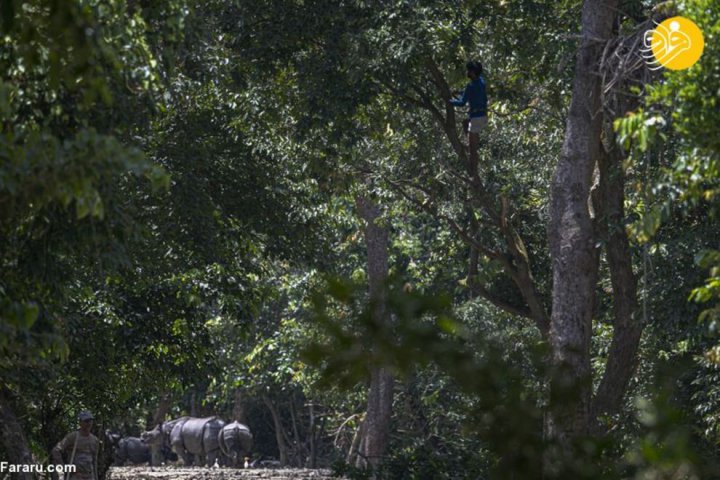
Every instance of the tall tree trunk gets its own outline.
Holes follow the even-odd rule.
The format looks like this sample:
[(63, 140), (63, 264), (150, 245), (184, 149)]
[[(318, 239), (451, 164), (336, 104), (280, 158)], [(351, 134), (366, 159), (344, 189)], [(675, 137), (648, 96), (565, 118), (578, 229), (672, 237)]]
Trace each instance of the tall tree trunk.
[(312, 469), (316, 469), (316, 460), (317, 456), (316, 447), (315, 437), (316, 433), (316, 427), (314, 405), (311, 401), (308, 406), (309, 410), (309, 431), (310, 429), (309, 438), (309, 457), (307, 467)]
[(196, 388), (198, 387), (193, 386), (192, 388), (190, 399), (190, 416), (192, 417), (196, 417), (198, 416), (197, 399), (197, 393)]
[(246, 411), (244, 403), (244, 397), (241, 389), (235, 389), (233, 408), (232, 412), (233, 420), (237, 421), (244, 424), (247, 424), (247, 418)]
[(154, 428), (154, 426), (164, 422), (167, 415), (172, 405), (173, 397), (171, 392), (162, 392), (159, 403), (157, 408), (153, 416), (153, 422), (150, 428)]
[(386, 368), (376, 368), (371, 373), (371, 378), (368, 396), (368, 406), (361, 452), (361, 457), (366, 461), (368, 465), (375, 469), (381, 464), (389, 443), (389, 434), (392, 408), (394, 377)]
[(582, 36), (576, 64), (572, 96), (562, 151), (552, 185), (551, 217), (548, 231), (553, 271), (552, 313), (549, 338), (552, 351), (553, 374), (550, 382), (551, 404), (546, 423), (546, 437), (564, 444), (575, 437), (589, 433), (591, 396), (590, 345), (594, 299), (598, 270), (598, 257), (593, 226), (588, 205), (592, 175), (600, 154), (602, 122), (601, 99), (601, 79), (598, 72), (604, 45), (610, 38), (618, 0), (585, 0), (582, 13)]
[[(356, 201), (359, 215), (365, 222), (364, 235), (367, 248), (369, 293), (373, 322), (379, 325), (387, 324), (389, 320), (386, 302), (386, 284), (388, 269), (388, 230), (377, 223), (381, 213), (377, 205), (363, 196), (357, 196)], [(368, 395), (368, 406), (364, 426), (360, 454), (370, 467), (376, 468), (381, 464), (389, 443), (389, 433), (393, 399), (394, 377), (387, 369), (379, 367), (372, 370)]]
[[(21, 425), (12, 407), (12, 394), (2, 385), (0, 385), (0, 435), (4, 451), (7, 456), (6, 460), (9, 464), (22, 465), (32, 464), (32, 457), (25, 434)], [(15, 473), (8, 477), (17, 480), (31, 480), (34, 476), (30, 473)]]
[[(149, 430), (164, 422), (167, 415), (171, 407), (173, 399), (172, 393), (166, 391), (161, 394), (158, 406), (153, 416), (152, 423), (149, 427)], [(165, 461), (164, 455), (162, 453), (162, 444), (152, 444), (150, 448), (151, 450), (151, 465), (155, 466), (160, 465)]]
[(285, 436), (280, 415), (276, 407), (270, 399), (270, 398), (263, 394), (263, 401), (268, 408), (271, 414), (274, 426), (277, 444), (279, 452), (279, 459), (281, 466), (288, 466), (288, 445), (285, 439)]
[(350, 446), (348, 453), (346, 457), (346, 462), (350, 465), (357, 465), (359, 457), (360, 446), (365, 424), (364, 417), (359, 424), (352, 438)]
[(295, 460), (294, 464), (298, 466), (305, 466), (306, 450), (306, 446), (300, 435), (299, 422), (299, 415), (297, 414), (297, 410), (295, 406), (295, 396), (292, 395), (289, 402), (289, 408), (291, 417), (293, 436), (293, 443), (295, 454)]

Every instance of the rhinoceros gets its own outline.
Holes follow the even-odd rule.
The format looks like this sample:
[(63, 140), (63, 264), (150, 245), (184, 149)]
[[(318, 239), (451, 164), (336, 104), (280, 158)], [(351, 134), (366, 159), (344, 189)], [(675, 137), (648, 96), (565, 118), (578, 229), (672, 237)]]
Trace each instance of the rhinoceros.
[(136, 437), (125, 437), (120, 439), (115, 449), (115, 454), (114, 461), (115, 465), (120, 466), (124, 465), (128, 461), (132, 464), (138, 464), (150, 462), (151, 458), (150, 445), (140, 438)]
[(234, 420), (233, 422), (226, 425), (221, 429), (218, 435), (218, 440), (219, 446), (223, 454), (229, 459), (232, 466), (237, 467), (241, 466), (242, 459), (250, 453), (253, 442), (253, 438), (252, 434), (247, 426)]
[[(112, 431), (108, 429), (104, 431), (101, 448), (98, 454), (98, 472), (106, 472), (115, 462), (115, 450), (117, 447), (121, 438), (120, 434), (112, 432)], [(104, 478), (104, 475), (100, 476)]]
[(151, 466), (158, 466), (162, 461), (167, 460), (169, 456), (176, 455), (172, 448), (170, 440), (172, 430), (176, 424), (184, 422), (191, 417), (185, 416), (158, 425), (151, 431), (142, 432), (141, 437), (151, 448)]
[(191, 465), (194, 459), (197, 466), (205, 465), (212, 466), (219, 457), (220, 449), (218, 442), (218, 433), (226, 423), (217, 417), (198, 418), (192, 417), (182, 417), (177, 419), (158, 425), (153, 430), (143, 433), (142, 437), (148, 444), (155, 445), (165, 444), (171, 446), (173, 451), (182, 458), (185, 465)]

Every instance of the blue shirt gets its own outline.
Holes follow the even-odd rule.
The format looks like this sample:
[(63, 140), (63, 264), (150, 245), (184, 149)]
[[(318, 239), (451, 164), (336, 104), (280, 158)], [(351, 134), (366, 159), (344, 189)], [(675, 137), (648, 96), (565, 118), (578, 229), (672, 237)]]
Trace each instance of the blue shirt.
[(461, 98), (451, 100), (450, 103), (456, 106), (462, 106), (469, 102), (469, 117), (472, 118), (482, 117), (487, 115), (487, 99), (484, 79), (480, 76), (469, 83), (466, 87)]

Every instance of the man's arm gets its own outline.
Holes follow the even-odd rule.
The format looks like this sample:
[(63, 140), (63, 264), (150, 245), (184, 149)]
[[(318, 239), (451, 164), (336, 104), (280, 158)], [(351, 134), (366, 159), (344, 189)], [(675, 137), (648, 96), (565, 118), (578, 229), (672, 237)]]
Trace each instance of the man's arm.
[(94, 463), (93, 470), (94, 480), (99, 480), (98, 463), (98, 458), (100, 446), (100, 443), (99, 439), (96, 439), (95, 446), (94, 459)]
[[(70, 432), (61, 440), (55, 446), (50, 453), (52, 460), (55, 465), (61, 465), (65, 463), (65, 458), (67, 458), (67, 452), (69, 445), (74, 445), (74, 439), (73, 434), (77, 434), (77, 432)], [(53, 472), (50, 476), (51, 480), (59, 480), (60, 477), (57, 472)]]
[(72, 443), (71, 438), (74, 432), (70, 432), (72, 433), (67, 434), (63, 439), (59, 441), (51, 451), (51, 455), (52, 459), (55, 464), (62, 464), (64, 461), (63, 457), (66, 452), (68, 445)]
[(452, 99), (449, 101), (452, 105), (457, 106), (464, 106), (467, 102), (469, 95), (468, 96), (470, 85), (468, 85), (463, 92), (463, 93), (460, 99)]

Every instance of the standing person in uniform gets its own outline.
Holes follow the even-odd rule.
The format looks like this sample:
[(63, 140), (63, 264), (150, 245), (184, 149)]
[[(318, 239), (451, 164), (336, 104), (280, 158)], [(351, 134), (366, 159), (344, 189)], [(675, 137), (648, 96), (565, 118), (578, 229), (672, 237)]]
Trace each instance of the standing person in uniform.
[(78, 417), (79, 421), (79, 429), (68, 434), (52, 449), (52, 460), (57, 464), (75, 465), (76, 471), (65, 476), (69, 480), (98, 480), (97, 465), (98, 454), (100, 443), (97, 437), (91, 433), (94, 416), (88, 411), (81, 411)]
[(470, 80), (465, 89), (461, 98), (449, 100), (453, 106), (463, 106), (469, 104), (467, 127), (468, 140), (470, 151), (471, 169), (470, 174), (475, 176), (478, 163), (478, 155), (479, 133), (487, 124), (487, 99), (485, 81), (483, 77), (483, 68), (481, 62), (470, 61), (466, 64), (467, 76)]

